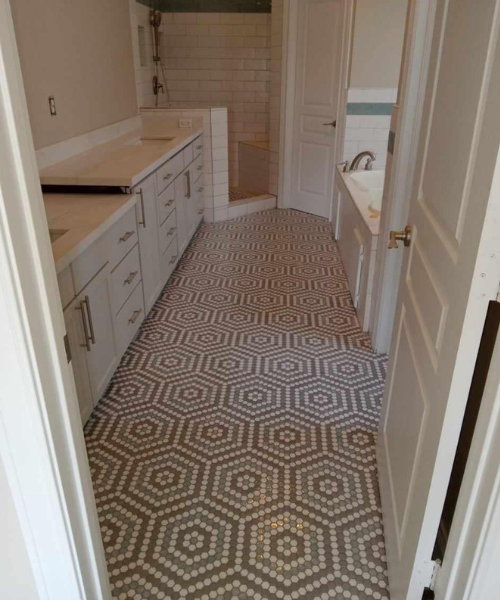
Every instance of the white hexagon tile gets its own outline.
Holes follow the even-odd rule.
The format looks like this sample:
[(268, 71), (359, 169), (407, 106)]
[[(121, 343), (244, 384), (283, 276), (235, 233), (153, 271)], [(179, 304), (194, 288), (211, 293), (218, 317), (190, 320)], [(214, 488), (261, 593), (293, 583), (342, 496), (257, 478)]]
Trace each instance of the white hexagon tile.
[(382, 521), (376, 469), (375, 440), (383, 393), (386, 359), (373, 353), (368, 339), (359, 328), (337, 247), (327, 221), (298, 212), (273, 210), (222, 223), (203, 225), (123, 360), (121, 366), (86, 427), (85, 432), (98, 509), (114, 597), (120, 600), (230, 600), (313, 599), (388, 600), (388, 589)]

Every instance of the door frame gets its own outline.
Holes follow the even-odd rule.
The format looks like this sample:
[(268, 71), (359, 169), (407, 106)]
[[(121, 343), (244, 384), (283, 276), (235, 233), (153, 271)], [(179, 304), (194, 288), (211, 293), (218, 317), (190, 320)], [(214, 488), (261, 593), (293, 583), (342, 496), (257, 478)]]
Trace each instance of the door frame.
[(0, 176), (0, 329), (3, 349), (0, 385), (0, 458), (3, 463), (40, 600), (94, 599), (111, 600), (111, 594), (79, 411), (72, 369), (67, 362), (64, 344), (65, 326), (41, 190), (9, 0), (0, 0)]
[[(282, 86), (281, 103), (280, 138), (278, 208), (291, 208), (291, 188), (293, 165), (293, 145), (295, 122), (296, 79), (297, 51), (299, 6), (300, 0), (284, 0), (283, 7), (283, 31), (281, 85)], [(334, 163), (338, 162), (337, 158), (343, 154), (345, 126), (345, 107), (347, 103), (347, 86), (349, 70), (351, 47), (351, 33), (354, 15), (354, 0), (344, 0), (345, 7), (342, 28), (342, 50), (337, 113), (336, 118), (337, 124)], [(334, 208), (335, 180), (335, 175), (332, 182), (330, 213), (329, 221), (332, 221)]]

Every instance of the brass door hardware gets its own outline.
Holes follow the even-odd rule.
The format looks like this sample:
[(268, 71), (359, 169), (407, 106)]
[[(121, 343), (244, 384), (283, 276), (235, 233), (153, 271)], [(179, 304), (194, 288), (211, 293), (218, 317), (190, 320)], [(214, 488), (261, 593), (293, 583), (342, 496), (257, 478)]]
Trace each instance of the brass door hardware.
[(390, 231), (390, 240), (388, 248), (390, 249), (394, 249), (399, 248), (398, 241), (403, 241), (405, 247), (409, 247), (411, 243), (412, 235), (412, 226), (407, 225), (404, 230), (399, 232), (397, 231)]

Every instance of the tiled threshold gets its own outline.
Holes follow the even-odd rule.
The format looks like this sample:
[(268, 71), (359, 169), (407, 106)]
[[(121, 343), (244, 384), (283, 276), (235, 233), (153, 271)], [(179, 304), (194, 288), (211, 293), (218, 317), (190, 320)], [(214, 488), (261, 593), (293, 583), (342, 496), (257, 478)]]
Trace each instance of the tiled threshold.
[(277, 207), (277, 201), (276, 196), (269, 194), (264, 194), (254, 197), (230, 202), (228, 209), (228, 219), (232, 219), (267, 210), (273, 209)]

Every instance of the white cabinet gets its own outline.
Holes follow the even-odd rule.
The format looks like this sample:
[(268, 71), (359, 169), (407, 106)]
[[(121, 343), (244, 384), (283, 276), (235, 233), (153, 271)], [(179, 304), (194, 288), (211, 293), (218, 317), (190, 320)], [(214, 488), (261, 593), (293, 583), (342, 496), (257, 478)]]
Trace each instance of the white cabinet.
[(76, 307), (81, 313), (82, 324), (84, 331), (84, 342), (87, 351), (86, 355), (89, 378), (92, 395), (95, 405), (104, 392), (119, 362), (119, 357), (113, 327), (113, 312), (112, 307), (111, 280), (108, 266), (105, 266), (76, 298)]
[(185, 170), (175, 181), (175, 195), (177, 230), (177, 235), (178, 249), (181, 256), (187, 246), (188, 240), (188, 216), (187, 207), (188, 185), (188, 177), (189, 171)]
[(82, 320), (84, 316), (80, 309), (80, 305), (75, 299), (64, 311), (64, 317), (66, 329), (71, 356), (71, 363), (73, 370), (78, 400), (81, 419), (83, 424), (87, 421), (94, 407), (92, 392), (90, 385), (86, 354), (87, 350), (87, 338)]
[(140, 256), (143, 284), (146, 315), (154, 304), (161, 290), (161, 275), (158, 231), (156, 178), (155, 173), (140, 183), (134, 191), (138, 194), (137, 211)]

